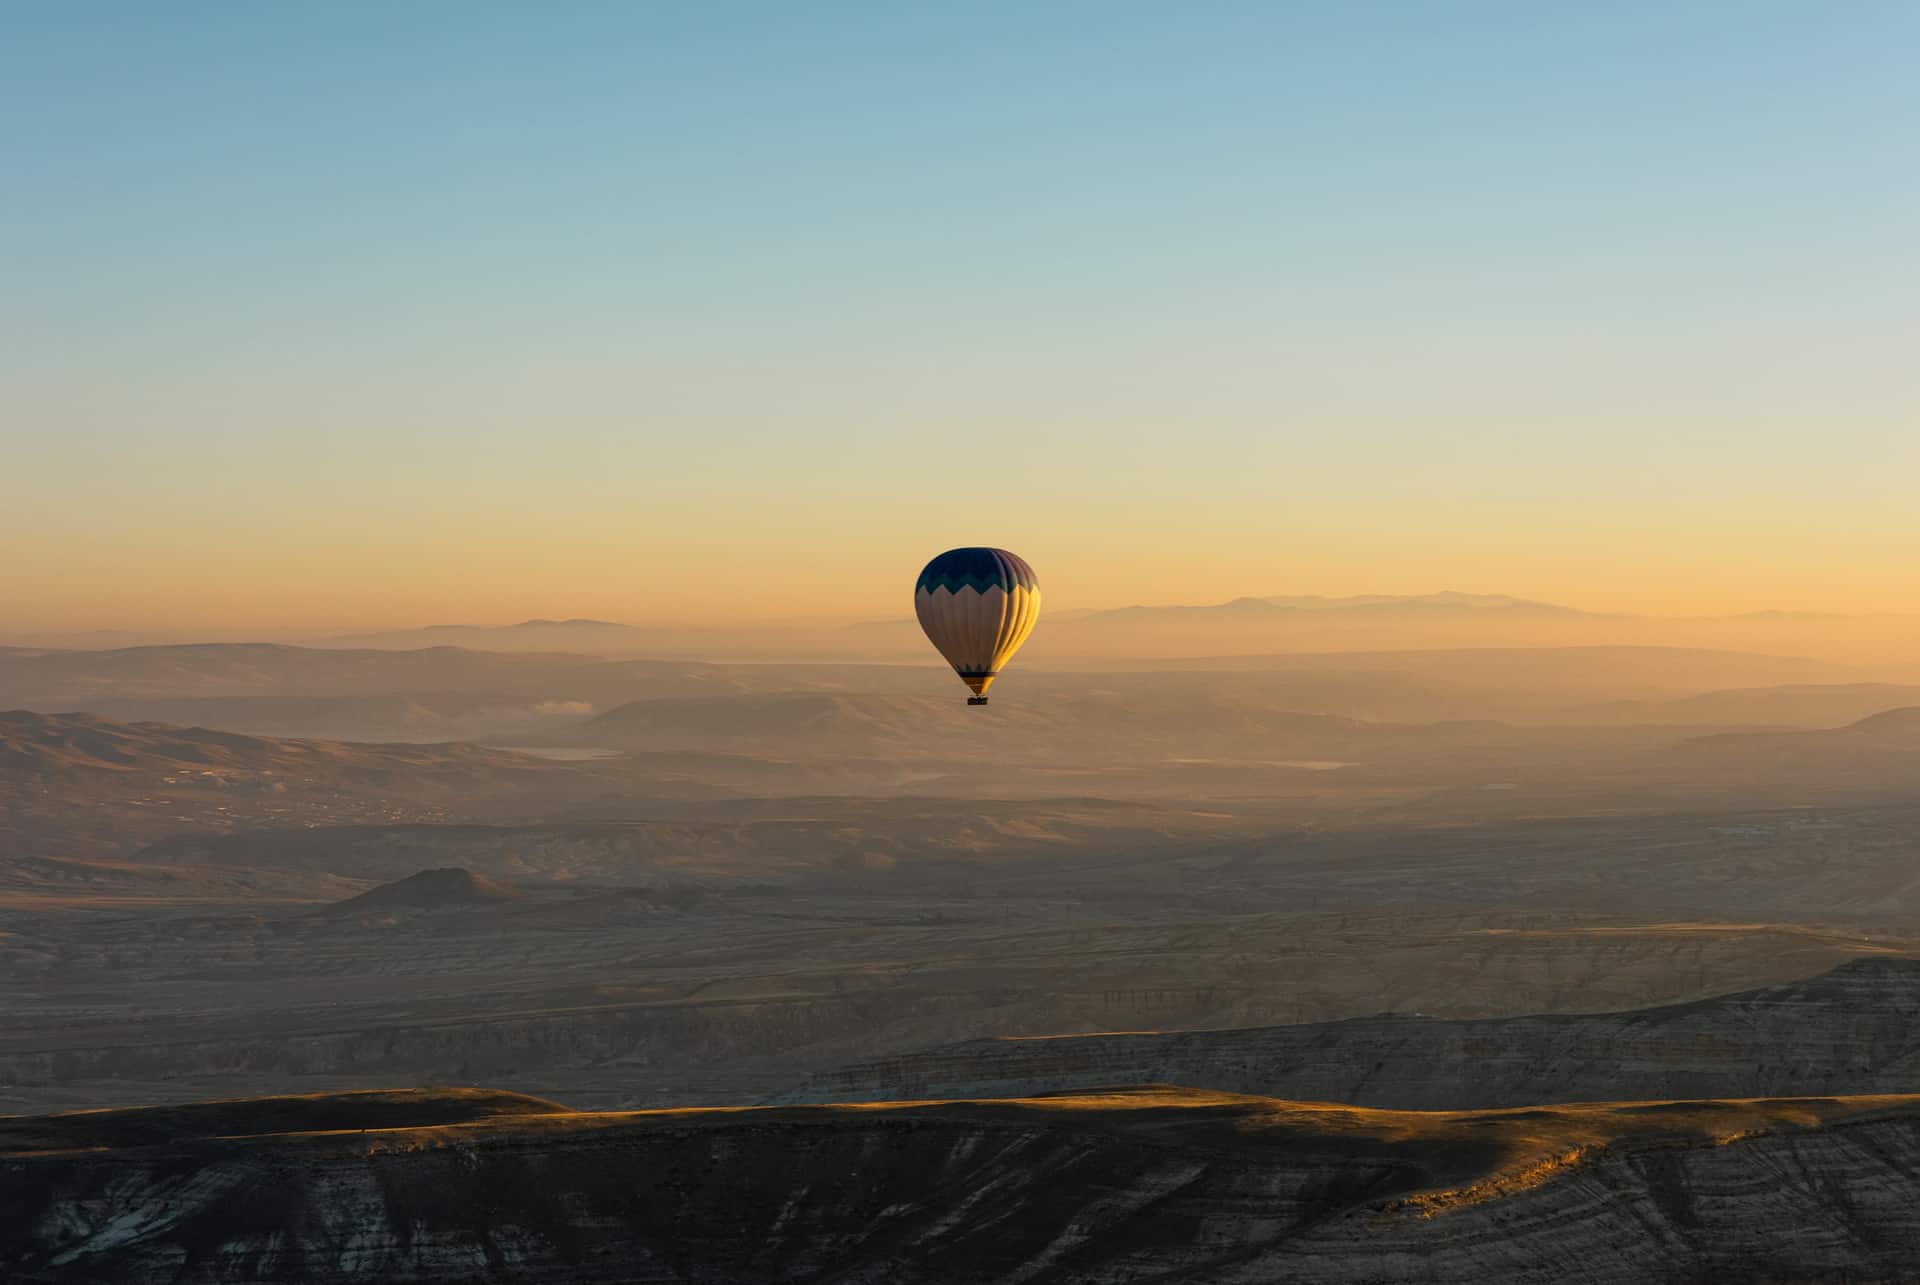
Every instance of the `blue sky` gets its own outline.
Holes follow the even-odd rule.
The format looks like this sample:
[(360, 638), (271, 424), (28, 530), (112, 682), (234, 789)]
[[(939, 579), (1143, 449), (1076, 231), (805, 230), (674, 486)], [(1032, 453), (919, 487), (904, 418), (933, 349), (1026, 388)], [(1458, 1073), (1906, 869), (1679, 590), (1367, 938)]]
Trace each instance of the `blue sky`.
[[(0, 421), (14, 462), (0, 551), (36, 568), (24, 600), (47, 623), (168, 608), (364, 618), (504, 612), (724, 613), (731, 583), (798, 544), (846, 548), (860, 610), (888, 601), (893, 563), (991, 534), (1070, 570), (1081, 604), (1254, 592), (1477, 588), (1639, 605), (1707, 581), (1729, 604), (1886, 596), (1910, 558), (1920, 286), (1920, 7), (1905, 3), (1166, 5), (397, 4), (281, 5), (10, 5), (0, 51), (6, 290), (0, 293)], [(680, 551), (681, 579), (610, 587), (615, 547)], [(237, 608), (205, 578), (263, 587)], [(311, 593), (265, 586), (295, 565)], [(1129, 563), (1132, 589), (1098, 568)]]

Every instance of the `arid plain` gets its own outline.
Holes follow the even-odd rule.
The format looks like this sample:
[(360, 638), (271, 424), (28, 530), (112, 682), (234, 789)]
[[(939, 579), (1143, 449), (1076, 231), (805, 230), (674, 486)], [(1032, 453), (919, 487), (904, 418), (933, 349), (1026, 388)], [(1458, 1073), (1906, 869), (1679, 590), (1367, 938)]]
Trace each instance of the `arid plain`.
[[(1920, 949), (1920, 675), (1882, 661), (1582, 640), (1541, 645), (1539, 612), (1500, 600), (1443, 599), (1276, 612), (1251, 649), (1194, 658), (1041, 655), (970, 710), (949, 673), (891, 657), (884, 637), (858, 662), (634, 658), (615, 627), (577, 621), (523, 626), (541, 645), (484, 650), (416, 638), (1, 652), (0, 824), (0, 1108), (17, 1134), (45, 1112), (413, 1087), (444, 1105), (383, 1125), (338, 1097), (333, 1128), (456, 1127), (486, 1092), (539, 1100), (498, 1114), (780, 1106), (782, 1130), (821, 1103), (1132, 1093), (1083, 1112), (1029, 1105), (986, 1111), (996, 1130), (1039, 1110), (1115, 1142), (1162, 1118), (1208, 1156), (1220, 1114), (1266, 1120), (1270, 1099), (1461, 1112), (1592, 1101), (1825, 1097), (1914, 1091), (1920, 1017), (1910, 956)], [(1537, 1188), (1528, 1143), (1505, 1139), (1481, 1159), (1448, 1144), (1369, 1196), (1316, 1168), (1315, 1225), (1379, 1201), (1467, 1207)], [(167, 1198), (146, 1248), (95, 1229), (11, 1245), (15, 1269), (83, 1280), (89, 1263), (141, 1280), (186, 1215)], [(1695, 1122), (1660, 1137), (1758, 1136), (1857, 1116), (1898, 1132), (1911, 1107), (1756, 1107), (1730, 1132)], [(219, 1279), (356, 1279), (321, 1236), (298, 1261), (250, 1258)], [(1118, 1279), (1120, 1258), (1033, 1252), (1031, 1279)], [(1381, 1117), (1327, 1135), (1439, 1139), (1456, 1125)], [(896, 1262), (843, 1229), (805, 1250), (825, 1263)], [(1377, 1271), (1309, 1239), (1292, 1246), (1330, 1280)], [(1561, 1153), (1621, 1158), (1610, 1124), (1580, 1123)], [(1732, 1252), (1703, 1232), (1659, 1262), (1704, 1271)], [(587, 1128), (648, 1132), (652, 1117), (568, 1116), (567, 1147)], [(424, 1250), (397, 1278), (446, 1279), (461, 1251)], [(86, 1175), (61, 1171), (75, 1201), (45, 1215), (86, 1224)], [(952, 1279), (966, 1255), (929, 1242), (926, 1279)], [(1162, 1246), (1125, 1271), (1201, 1270)], [(237, 1107), (229, 1133), (284, 1135), (286, 1128)], [(1336, 626), (1389, 646), (1314, 650)], [(538, 1278), (540, 1254), (516, 1249), (498, 1272)], [(759, 1279), (721, 1254), (703, 1279)], [(140, 1136), (192, 1148), (192, 1132), (156, 1125)], [(1480, 645), (1404, 646), (1438, 630)], [(1066, 1186), (1059, 1217), (1091, 1217)], [(893, 1125), (851, 1147), (887, 1151)]]

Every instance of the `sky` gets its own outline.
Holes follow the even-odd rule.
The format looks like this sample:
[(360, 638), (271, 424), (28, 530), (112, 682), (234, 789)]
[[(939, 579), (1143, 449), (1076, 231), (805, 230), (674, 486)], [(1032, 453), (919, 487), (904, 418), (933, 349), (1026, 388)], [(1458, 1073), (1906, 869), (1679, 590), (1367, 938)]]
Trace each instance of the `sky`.
[(1920, 7), (1909, 3), (1115, 3), (916, 5), (573, 2), (267, 5), (117, 2), (0, 6), (0, 632), (130, 628), (271, 633), (568, 616), (703, 623), (904, 612), (921, 562), (952, 544), (1001, 544), (1035, 564), (1052, 607), (1217, 601), (1244, 594), (1488, 591), (1629, 611), (1920, 610), (1914, 484), (1920, 448)]

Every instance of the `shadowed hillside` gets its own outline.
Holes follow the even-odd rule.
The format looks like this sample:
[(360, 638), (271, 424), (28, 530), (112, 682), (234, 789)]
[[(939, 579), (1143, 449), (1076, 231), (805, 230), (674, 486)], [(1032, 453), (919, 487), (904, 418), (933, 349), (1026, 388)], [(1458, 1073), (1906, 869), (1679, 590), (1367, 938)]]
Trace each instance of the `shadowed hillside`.
[(1105, 1034), (973, 1041), (837, 1070), (778, 1100), (791, 1102), (1018, 1096), (1120, 1083), (1171, 1082), (1238, 1092), (1375, 1107), (1425, 1110), (1505, 1107), (1615, 1096), (1635, 1099), (1902, 1092), (1920, 1081), (1920, 959), (1863, 957), (1816, 978), (1688, 1003), (1621, 1013), (1571, 1014), (1464, 1021), (1398, 1015), (1268, 1028)]
[(1560, 715), (1568, 722), (1671, 724), (1678, 726), (1710, 724), (1816, 728), (1831, 728), (1889, 710), (1920, 704), (1920, 688), (1909, 684), (1861, 683), (1857, 684), (1819, 684), (1729, 689), (1668, 700), (1639, 700), (1570, 707)]
[(1834, 786), (1881, 787), (1898, 783), (1920, 783), (1920, 706), (1885, 710), (1832, 729), (1728, 733), (1694, 738), (1677, 747), (1668, 758), (1693, 779), (1731, 778), (1746, 781), (1780, 781), (1800, 790)]
[(403, 879), (384, 884), (329, 908), (327, 913), (367, 913), (389, 911), (424, 911), (486, 905), (523, 899), (525, 893), (458, 867), (423, 870)]
[(1820, 730), (1731, 733), (1695, 738), (1687, 743), (1689, 748), (1702, 753), (1752, 754), (1757, 757), (1770, 751), (1785, 756), (1807, 757), (1920, 752), (1920, 705), (1882, 710), (1838, 728)]

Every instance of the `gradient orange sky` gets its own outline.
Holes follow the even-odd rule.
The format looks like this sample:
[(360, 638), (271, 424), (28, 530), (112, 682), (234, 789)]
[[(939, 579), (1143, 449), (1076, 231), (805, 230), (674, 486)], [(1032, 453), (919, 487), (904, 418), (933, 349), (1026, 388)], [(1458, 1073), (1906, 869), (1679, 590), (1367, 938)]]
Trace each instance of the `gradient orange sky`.
[(951, 544), (1004, 544), (1035, 563), (1052, 609), (1221, 600), (1244, 594), (1496, 591), (1604, 610), (1699, 614), (1773, 608), (1920, 611), (1913, 479), (1920, 474), (1920, 165), (1920, 94), (1900, 54), (1920, 41), (1920, 8), (1864, 3), (1841, 24), (1806, 6), (1477, 6), (1451, 15), (1224, 4), (1205, 23), (1162, 6), (910, 12), (852, 5), (810, 22), (583, 3), (561, 24), (513, 7), (420, 4), (403, 12), (33, 11), (0, 56), (0, 108), (34, 125), (0, 142), (14, 189), (0, 232), (28, 253), (0, 296), (0, 636), (107, 628), (278, 636), (539, 616), (710, 623), (904, 613), (920, 563)]

